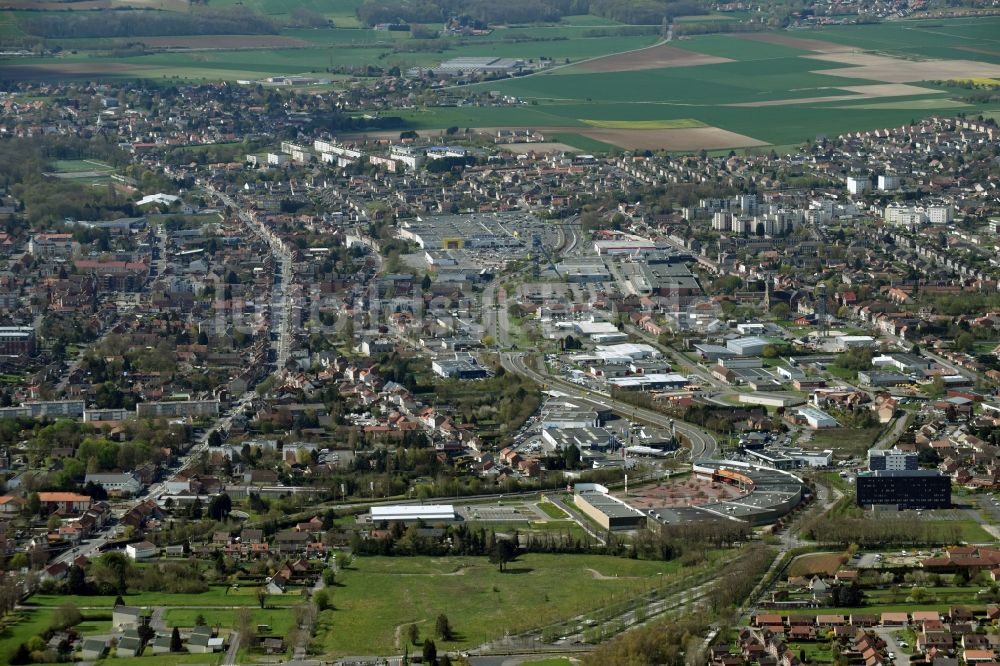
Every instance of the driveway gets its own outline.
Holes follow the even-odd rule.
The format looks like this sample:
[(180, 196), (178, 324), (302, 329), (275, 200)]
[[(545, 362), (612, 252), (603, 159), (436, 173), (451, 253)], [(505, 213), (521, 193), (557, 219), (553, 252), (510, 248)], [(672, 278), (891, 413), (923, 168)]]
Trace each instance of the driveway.
[(895, 666), (909, 666), (910, 662), (910, 656), (903, 652), (891, 632), (885, 629), (876, 628), (875, 633), (887, 643), (887, 651), (895, 653), (895, 657), (894, 662)]

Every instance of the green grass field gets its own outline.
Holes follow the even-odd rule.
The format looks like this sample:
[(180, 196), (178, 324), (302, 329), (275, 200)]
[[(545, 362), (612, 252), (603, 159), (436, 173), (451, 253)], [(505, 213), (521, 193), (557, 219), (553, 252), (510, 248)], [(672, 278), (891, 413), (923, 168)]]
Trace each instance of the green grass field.
[(928, 521), (934, 524), (940, 524), (942, 528), (949, 526), (953, 526), (958, 525), (960, 529), (959, 538), (963, 541), (970, 543), (979, 543), (994, 542), (995, 538), (973, 519), (952, 521), (948, 520), (932, 521)]
[(0, 620), (0, 663), (9, 663), (11, 654), (16, 650), (19, 645), (44, 632), (51, 624), (55, 612), (51, 609), (20, 610)]
[(483, 558), (460, 557), (444, 558), (358, 558), (351, 569), (341, 572), (332, 600), (336, 610), (321, 613), (317, 638), (326, 654), (397, 654), (395, 628), (417, 622), (423, 635), (432, 630), (436, 615), (446, 612), (457, 635), (456, 642), (439, 644), (439, 649), (455, 649), (478, 644), (509, 631), (513, 633), (582, 613), (601, 604), (623, 599), (666, 581), (682, 571), (678, 563), (649, 562), (599, 556), (528, 554), (509, 564), (509, 571), (501, 573)]
[(685, 129), (706, 127), (706, 124), (696, 119), (684, 118), (669, 120), (627, 120), (623, 121), (609, 120), (593, 120), (583, 119), (582, 122), (590, 126), (602, 128), (617, 129)]
[(114, 171), (112, 166), (96, 160), (57, 160), (53, 162), (53, 167), (57, 172), (70, 174), (77, 173), (100, 171)]
[(549, 517), (557, 521), (563, 521), (569, 516), (561, 508), (550, 502), (546, 501), (542, 501), (536, 505)]
[[(142, 593), (125, 595), (123, 599), (127, 605), (143, 607), (159, 606), (172, 607), (195, 606), (216, 607), (239, 606), (258, 606), (256, 595), (257, 587), (242, 587), (236, 590), (230, 590), (225, 587), (211, 587), (207, 592), (196, 594)], [(112, 608), (116, 597), (96, 595), (91, 596), (56, 595), (34, 594), (24, 604), (42, 607), (55, 607), (71, 602), (81, 608)], [(268, 606), (293, 606), (301, 600), (294, 594), (268, 596), (267, 602)]]
[[(228, 629), (234, 627), (236, 610), (232, 609), (208, 609), (204, 610), (190, 609), (170, 609), (165, 612), (164, 619), (168, 627), (174, 627), (189, 628), (194, 626), (196, 617), (201, 614), (210, 626), (217, 626)], [(252, 611), (253, 620), (257, 624), (268, 624), (273, 635), (285, 635), (294, 624), (294, 617), (291, 609), (262, 609), (257, 608)]]

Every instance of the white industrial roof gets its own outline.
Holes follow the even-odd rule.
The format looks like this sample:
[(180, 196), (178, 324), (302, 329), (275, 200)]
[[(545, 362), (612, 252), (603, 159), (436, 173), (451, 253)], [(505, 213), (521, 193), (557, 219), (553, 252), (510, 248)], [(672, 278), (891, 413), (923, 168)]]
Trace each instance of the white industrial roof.
[(391, 520), (415, 520), (419, 519), (430, 520), (453, 520), (455, 516), (454, 505), (391, 505), (389, 506), (379, 506), (371, 508), (372, 521)]

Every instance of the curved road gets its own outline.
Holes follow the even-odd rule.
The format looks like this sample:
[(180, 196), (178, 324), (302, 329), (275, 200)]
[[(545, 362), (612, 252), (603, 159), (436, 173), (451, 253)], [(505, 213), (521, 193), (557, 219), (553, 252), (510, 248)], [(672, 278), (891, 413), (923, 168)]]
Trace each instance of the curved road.
[(542, 374), (526, 365), (522, 354), (504, 353), (500, 355), (502, 365), (506, 370), (529, 378), (541, 385), (545, 385), (555, 388), (573, 397), (613, 411), (623, 416), (630, 417), (667, 429), (674, 428), (691, 443), (691, 460), (714, 457), (717, 450), (717, 442), (714, 436), (695, 426), (674, 419), (664, 414), (612, 399), (610, 396), (585, 390), (565, 380)]

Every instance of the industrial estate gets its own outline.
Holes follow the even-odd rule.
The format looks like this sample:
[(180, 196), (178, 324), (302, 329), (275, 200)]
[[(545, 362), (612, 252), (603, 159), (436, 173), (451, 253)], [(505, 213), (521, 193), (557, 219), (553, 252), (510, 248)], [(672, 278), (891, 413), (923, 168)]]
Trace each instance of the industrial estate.
[(8, 1), (0, 12), (0, 664), (394, 666), (994, 665), (1000, 654), (1000, 12), (980, 0), (777, 4), (592, 0), (486, 3), (474, 0)]

